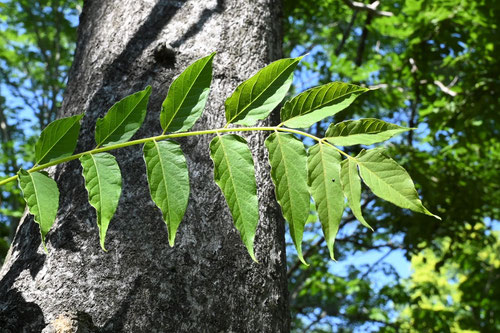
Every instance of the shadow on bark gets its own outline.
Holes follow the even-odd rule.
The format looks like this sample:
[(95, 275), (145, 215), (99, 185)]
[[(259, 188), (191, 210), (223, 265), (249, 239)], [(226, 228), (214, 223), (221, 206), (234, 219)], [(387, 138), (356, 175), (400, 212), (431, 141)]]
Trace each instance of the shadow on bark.
[(12, 289), (6, 294), (2, 295), (2, 302), (0, 305), (0, 333), (7, 333), (30, 332), (41, 332), (46, 325), (42, 310), (37, 304), (30, 302), (26, 302), (21, 293), (16, 290), (18, 289)]
[(214, 14), (218, 13), (222, 13), (225, 9), (225, 0), (217, 0), (217, 4), (215, 8), (211, 9), (204, 9), (200, 17), (200, 19), (197, 23), (192, 25), (186, 32), (185, 34), (172, 43), (172, 47), (177, 48), (190, 38), (194, 36), (201, 31), (203, 27), (206, 23)]
[[(44, 265), (46, 255), (37, 253), (41, 241), (38, 226), (30, 215), (19, 227), (12, 245), (15, 251), (19, 251), (21, 257), (17, 259), (7, 273), (0, 281), (0, 333), (31, 332), (40, 332), (45, 326), (45, 322), (42, 310), (36, 303), (28, 302), (23, 298), (22, 293), (12, 286), (19, 276), (24, 270), (28, 270), (33, 280)], [(21, 242), (25, 238), (29, 238), (33, 240), (32, 242)]]

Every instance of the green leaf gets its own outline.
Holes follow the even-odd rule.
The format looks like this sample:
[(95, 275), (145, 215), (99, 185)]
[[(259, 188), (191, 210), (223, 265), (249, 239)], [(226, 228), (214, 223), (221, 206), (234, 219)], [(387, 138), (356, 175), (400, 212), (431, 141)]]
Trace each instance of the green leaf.
[(265, 142), (267, 148), (269, 152), (269, 159), (271, 167), (271, 176), (274, 183), (277, 200), (281, 207), (284, 216), (290, 225), (290, 234), (297, 250), (299, 259), (306, 265), (307, 265), (303, 257), (301, 244), (303, 236), (304, 227), (309, 215), (310, 209), (310, 196), (308, 191), (307, 178), (307, 158), (305, 149), (303, 143), (291, 134), (287, 134), (276, 132), (268, 137)]
[(222, 136), (217, 136), (210, 142), (210, 156), (214, 163), (214, 177), (215, 181), (222, 191), (225, 197), (232, 215), (236, 227), (239, 231), (244, 244), (253, 260), (257, 261), (254, 254), (253, 244), (259, 219), (259, 212), (253, 159), (245, 139), (236, 135), (226, 135)]
[(422, 205), (410, 176), (405, 169), (379, 149), (373, 149), (371, 150), (362, 150), (356, 158), (359, 166), (361, 176), (365, 182), (375, 195), (396, 205), (403, 208), (407, 208), (413, 211), (422, 213), (440, 219), (439, 217), (431, 213)]
[(35, 148), (35, 158), (36, 164), (43, 164), (62, 158), (67, 157), (72, 155), (76, 146), (80, 129), (80, 121), (84, 114), (74, 116), (56, 120), (48, 125), (41, 133), (40, 137), (36, 143)]
[(105, 116), (97, 120), (96, 126), (95, 139), (98, 147), (111, 145), (126, 142), (132, 137), (141, 126), (146, 115), (147, 106), (151, 92), (151, 87), (149, 86), (143, 90), (135, 93), (124, 98), (112, 106)]
[(360, 144), (369, 145), (387, 140), (396, 135), (410, 130), (410, 128), (403, 127), (380, 120), (372, 118), (368, 118), (366, 119), (352, 120), (344, 121), (340, 123), (330, 125), (325, 136), (328, 141), (335, 145), (343, 146), (347, 146)]
[(361, 202), (361, 180), (358, 173), (358, 168), (356, 162), (353, 158), (347, 158), (341, 162), (341, 172), (340, 177), (342, 189), (354, 216), (361, 224), (370, 229), (373, 230), (371, 226), (367, 223), (362, 214), (360, 200)]
[(173, 141), (150, 141), (145, 144), (143, 149), (150, 192), (153, 200), (163, 213), (163, 218), (167, 226), (170, 247), (174, 245), (176, 233), (185, 213), (187, 207), (190, 191), (188, 170), (185, 158), (179, 144)]
[(348, 107), (355, 99), (369, 89), (354, 85), (341, 82), (332, 82), (327, 84), (312, 88), (305, 91), (286, 102), (280, 112), (282, 123), (288, 127), (293, 128), (307, 128), (319, 121), (329, 116), (332, 116)]
[(110, 222), (117, 208), (121, 192), (121, 188), (122, 182), (120, 169), (113, 155), (106, 153), (99, 153), (97, 154), (89, 154), (83, 155), (80, 159), (83, 169), (83, 175), (85, 179), (85, 185), (88, 192), (89, 202), (96, 210), (97, 214), (97, 224), (99, 228), (100, 242), (102, 248), (106, 251), (104, 244), (107, 230)]
[(325, 238), (330, 253), (330, 257), (334, 260), (334, 242), (337, 234), (344, 209), (344, 197), (340, 180), (340, 167), (341, 159), (340, 155), (332, 146), (319, 143), (309, 148), (307, 164), (308, 174), (308, 183), (311, 194), (314, 200)]
[(59, 203), (59, 191), (56, 182), (45, 172), (29, 172), (22, 169), (18, 172), (19, 180), (19, 184), (28, 207), (29, 211), (34, 217), (35, 222), (39, 224), (43, 246), (46, 251), (45, 237), (54, 223), (57, 214)]
[(269, 114), (283, 99), (288, 91), (293, 79), (293, 73), (302, 56), (297, 58), (287, 58), (276, 61), (258, 71), (254, 76), (240, 84), (232, 95), (225, 101), (225, 111), (227, 123), (242, 124), (240, 125), (251, 126), (255, 124), (257, 120), (266, 118)]
[(161, 126), (165, 132), (171, 132), (186, 131), (191, 128), (201, 115), (205, 106), (209, 93), (212, 76), (212, 62), (215, 52), (210, 55), (198, 60), (189, 66), (178, 78), (174, 80), (170, 87), (166, 98), (163, 103), (160, 116)]

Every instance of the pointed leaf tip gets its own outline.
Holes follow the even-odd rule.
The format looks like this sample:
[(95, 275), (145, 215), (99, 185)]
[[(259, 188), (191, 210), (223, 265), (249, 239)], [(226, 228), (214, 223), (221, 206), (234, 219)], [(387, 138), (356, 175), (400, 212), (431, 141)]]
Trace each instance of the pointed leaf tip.
[(126, 142), (131, 139), (134, 134), (139, 130), (145, 118), (151, 90), (151, 86), (147, 86), (144, 90), (135, 93), (124, 98), (113, 105), (103, 118), (99, 118), (96, 123), (95, 134), (95, 139), (98, 146), (106, 146)]
[(46, 246), (45, 237), (54, 223), (57, 214), (59, 203), (59, 191), (56, 182), (45, 172), (31, 172), (21, 169), (18, 173), (19, 184), (28, 207), (29, 212), (34, 216), (35, 222), (39, 225), (43, 247), (46, 252), (48, 252)]
[(35, 160), (37, 164), (43, 164), (62, 158), (67, 157), (72, 155), (76, 147), (80, 129), (80, 121), (85, 114), (81, 114), (65, 118), (58, 119), (50, 123), (41, 133), (40, 137), (35, 145)]
[(371, 118), (364, 118), (366, 119), (353, 120), (349, 120), (330, 125), (326, 132), (325, 137), (332, 144), (339, 146), (346, 146), (362, 144), (365, 145), (370, 145), (388, 140), (394, 136), (410, 130), (410, 128), (403, 127), (377, 119)]
[(188, 169), (184, 155), (179, 144), (174, 141), (152, 141), (145, 144), (143, 148), (143, 155), (146, 166), (149, 189), (152, 199), (162, 212), (164, 221), (167, 227), (168, 233), (168, 239), (170, 247), (174, 246), (177, 230), (184, 216), (188, 204), (190, 188), (189, 181)]
[(307, 163), (309, 189), (314, 200), (323, 232), (329, 251), (330, 257), (334, 260), (334, 244), (336, 236), (338, 232), (344, 209), (344, 203), (345, 201), (340, 180), (341, 156), (332, 146), (320, 143), (309, 148)]
[(355, 99), (365, 92), (369, 91), (369, 89), (355, 85), (341, 82), (332, 82), (327, 84), (309, 89), (299, 94), (287, 102), (280, 111), (281, 120), (284, 125), (291, 128), (307, 128), (311, 126), (315, 123), (329, 116), (331, 116), (343, 110), (353, 103)]
[(189, 130), (201, 116), (206, 104), (210, 90), (212, 78), (212, 65), (213, 59), (216, 53), (215, 52), (207, 56), (196, 61), (185, 69), (173, 82), (170, 87), (167, 96), (162, 105), (160, 116), (161, 125), (164, 132), (176, 132)]
[(361, 199), (361, 180), (358, 173), (358, 167), (355, 159), (349, 157), (341, 162), (341, 166), (340, 177), (342, 189), (344, 194), (347, 199), (348, 204), (355, 218), (364, 226), (373, 231), (373, 229), (367, 222), (363, 217), (360, 203)]
[(302, 243), (304, 228), (309, 216), (310, 208), (310, 196), (308, 190), (307, 177), (307, 155), (303, 143), (291, 134), (275, 132), (266, 139), (265, 144), (269, 152), (269, 160), (271, 167), (271, 177), (275, 186), (275, 192), (277, 200), (281, 207), (283, 215), (288, 222), (290, 227), (290, 233), (298, 254), (300, 261), (307, 265), (302, 254)]
[(119, 167), (114, 156), (108, 153), (100, 153), (96, 154), (87, 154), (80, 157), (80, 161), (83, 168), (83, 176), (85, 180), (85, 186), (87, 190), (90, 204), (96, 209), (97, 219), (97, 224), (99, 229), (100, 243), (103, 250), (106, 251), (105, 244), (106, 233), (110, 222), (116, 211), (121, 194), (121, 187), (122, 183), (121, 174)]
[(413, 211), (439, 218), (427, 210), (423, 205), (419, 198), (413, 182), (406, 170), (380, 149), (373, 149), (369, 150), (362, 150), (356, 158), (357, 163), (359, 166), (360, 173), (363, 180), (375, 195), (400, 207), (409, 209)]
[(237, 135), (230, 134), (228, 135), (217, 136), (210, 142), (210, 156), (214, 163), (214, 180), (220, 188), (225, 198), (231, 213), (235, 225), (252, 259), (257, 262), (254, 252), (254, 240), (257, 227), (259, 220), (259, 210), (253, 158), (247, 144), (245, 139)]

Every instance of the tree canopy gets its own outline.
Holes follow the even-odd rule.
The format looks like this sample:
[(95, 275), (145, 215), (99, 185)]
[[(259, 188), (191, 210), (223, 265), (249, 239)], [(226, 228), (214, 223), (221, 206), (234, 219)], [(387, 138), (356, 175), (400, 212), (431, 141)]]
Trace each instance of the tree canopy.
[[(301, 69), (302, 78), (315, 77), (296, 88), (302, 90), (312, 84), (336, 79), (379, 88), (346, 112), (335, 116), (335, 122), (350, 117), (379, 117), (417, 129), (389, 146), (391, 153), (406, 161), (404, 165), (416, 182), (425, 205), (442, 217), (443, 221), (439, 222), (422, 215), (396, 209), (369, 196), (365, 196), (365, 205), (376, 207), (365, 219), (375, 229), (373, 233), (359, 225), (352, 227), (353, 216), (345, 217), (342, 232), (346, 236), (336, 242), (336, 252), (341, 254), (338, 263), (326, 262), (322, 239), (304, 251), (315, 260), (310, 269), (297, 269), (294, 263), (289, 270), (292, 308), (295, 314), (295, 330), (317, 332), (352, 329), (395, 331), (399, 328), (408, 330), (445, 332), (452, 330), (492, 331), (500, 329), (498, 291), (494, 286), (499, 284), (498, 263), (486, 254), (498, 253), (498, 234), (491, 231), (498, 228), (500, 200), (498, 171), (500, 146), (497, 106), (500, 100), (500, 64), (494, 55), (500, 46), (495, 36), (499, 29), (500, 4), (496, 1), (426, 0), (367, 2), (324, 0), (320, 1), (285, 1), (285, 52), (310, 53)], [(411, 262), (414, 273), (404, 279), (398, 276), (398, 261), (383, 260), (393, 251), (401, 253)], [(367, 268), (357, 264), (354, 255), (371, 249), (381, 251), (380, 260)], [(347, 267), (345, 274), (336, 274), (339, 265)], [(381, 283), (376, 274), (392, 277)], [(438, 299), (442, 306), (436, 306), (433, 299)], [(327, 130), (320, 126), (315, 131)], [(429, 275), (429, 280), (420, 278)]]

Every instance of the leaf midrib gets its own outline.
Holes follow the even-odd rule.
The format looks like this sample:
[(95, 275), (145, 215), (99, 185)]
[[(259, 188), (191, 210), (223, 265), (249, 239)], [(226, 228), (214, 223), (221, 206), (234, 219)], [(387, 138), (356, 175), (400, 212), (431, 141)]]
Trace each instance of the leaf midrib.
[(395, 129), (383, 130), (367, 132), (360, 133), (356, 133), (348, 132), (347, 134), (343, 135), (338, 134), (340, 135), (327, 136), (327, 138), (346, 137), (350, 136), (365, 135), (375, 135), (388, 132), (399, 131), (405, 131), (402, 127), (401, 129), (395, 128)]
[[(357, 205), (356, 204), (353, 197), (353, 188), (354, 184), (353, 180), (356, 178), (353, 178), (353, 174), (351, 169), (351, 165), (352, 161), (350, 160), (348, 160), (348, 172), (349, 186), (349, 190), (350, 198), (348, 198), (353, 205)], [(356, 211), (358, 210), (356, 206)], [(354, 215), (354, 212), (353, 213)]]
[(98, 185), (99, 199), (99, 208), (98, 210), (95, 206), (97, 212), (98, 218), (98, 226), (100, 230), (101, 233), (102, 231), (101, 227), (102, 225), (102, 213), (103, 201), (101, 180), (98, 167), (97, 162), (93, 154), (89, 154), (92, 159), (92, 161), (96, 170), (96, 176)]
[[(235, 189), (234, 183), (234, 179), (233, 175), (231, 171), (231, 165), (229, 161), (223, 141), (222, 137), (218, 137), (219, 141), (220, 142), (224, 158), (224, 162), (225, 161), (227, 165), (227, 169), (230, 177), (233, 189), (238, 207), (240, 218), (243, 219), (243, 212), (241, 208), (240, 200), (239, 200), (237, 191)], [(247, 224), (243, 223), (243, 229), (245, 229), (245, 233), (244, 237), (246, 240), (248, 235), (247, 232), (246, 225)]]
[(37, 204), (38, 208), (38, 214), (40, 218), (39, 224), (40, 226), (41, 231), (43, 234), (42, 227), (43, 222), (42, 224), (43, 219), (41, 211), (42, 211), (40, 204), (39, 198), (38, 197), (38, 193), (36, 185), (36, 183), (31, 173), (28, 172), (29, 177), (30, 175), (31, 182), (33, 185), (33, 187)]
[[(262, 92), (257, 95), (255, 99), (254, 99), (246, 106), (239, 112), (237, 111), (234, 117), (231, 118), (228, 122), (228, 124), (231, 123), (248, 108), (254, 104), (263, 94), (264, 92), (268, 90), (270, 86), (288, 70), (294, 63), (298, 62), (297, 60), (290, 63), (276, 78), (272, 80), (270, 84), (266, 86), (266, 88), (262, 90)], [(241, 93), (238, 99), (238, 105), (239, 107), (239, 102), (241, 98)], [(254, 88), (255, 84), (252, 87), (252, 93)]]
[[(162, 160), (157, 140), (153, 140), (154, 144), (157, 151), (158, 156), (161, 169), (162, 177), (163, 182), (165, 187), (165, 193), (167, 198), (166, 202), (167, 206), (167, 213), (169, 218), (169, 222), (168, 225), (170, 225), (171, 224), (170, 205), (168, 190), (169, 187), (167, 186), (166, 175), (164, 171), (164, 165)], [(171, 232), (171, 230), (170, 229), (169, 232), (169, 237)]]
[[(326, 173), (326, 169), (325, 162), (323, 158), (323, 144), (319, 143), (321, 162), (322, 168), (324, 181), (323, 184), (325, 195), (325, 200), (327, 205), (328, 219), (327, 224), (328, 230), (328, 234), (330, 234), (330, 225), (329, 223), (332, 215), (330, 211), (331, 208), (328, 194), (327, 189), (327, 182), (328, 178)], [(330, 235), (328, 235), (329, 239)]]
[[(293, 224), (294, 234), (294, 240), (295, 238), (295, 231), (296, 231), (293, 214), (294, 215), (292, 205), (293, 200), (291, 200), (290, 187), (287, 164), (286, 162), (286, 158), (282, 158), (285, 171), (286, 181), (288, 186), (286, 187), (289, 199), (290, 208), (290, 212), (292, 221), (289, 221), (289, 223)], [(283, 152), (282, 145), (279, 132), (275, 134), (278, 140), (278, 146), (280, 149), (281, 156), (283, 157), (285, 156)]]

